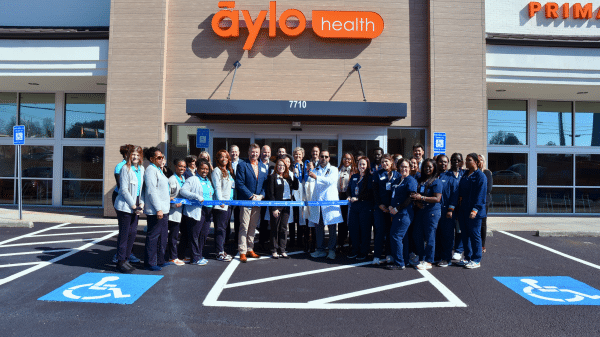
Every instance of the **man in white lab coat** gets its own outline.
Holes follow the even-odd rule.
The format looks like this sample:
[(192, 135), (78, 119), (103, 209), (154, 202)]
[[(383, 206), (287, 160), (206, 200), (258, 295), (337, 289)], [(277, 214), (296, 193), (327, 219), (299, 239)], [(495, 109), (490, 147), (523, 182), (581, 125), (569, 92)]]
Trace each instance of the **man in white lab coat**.
[[(327, 206), (311, 206), (310, 209), (309, 221), (314, 222), (316, 229), (316, 242), (317, 250), (310, 255), (315, 258), (326, 257), (329, 259), (335, 259), (336, 235), (336, 225), (343, 221), (339, 205), (329, 205)], [(315, 181), (311, 201), (338, 201), (339, 197), (337, 189), (338, 175), (338, 169), (329, 164), (330, 156), (329, 151), (325, 150), (320, 153), (318, 166), (312, 171), (308, 173), (309, 177)], [(329, 236), (329, 242), (328, 244), (329, 254), (325, 253), (324, 226), (328, 226)]]

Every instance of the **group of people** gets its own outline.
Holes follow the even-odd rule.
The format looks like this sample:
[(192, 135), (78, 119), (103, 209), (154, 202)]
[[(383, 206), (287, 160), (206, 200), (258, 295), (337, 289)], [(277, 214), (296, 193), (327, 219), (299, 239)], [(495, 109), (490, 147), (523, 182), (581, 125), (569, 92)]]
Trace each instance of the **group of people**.
[[(371, 158), (361, 154), (344, 153), (340, 167), (330, 165), (330, 152), (314, 146), (307, 161), (304, 148), (296, 147), (290, 156), (283, 147), (278, 150), (272, 162), (271, 147), (251, 143), (246, 160), (239, 159), (240, 149), (235, 145), (215, 153), (214, 168), (207, 152), (173, 161), (174, 171), (168, 169), (161, 150), (154, 147), (143, 150), (137, 146), (125, 145), (120, 148), (123, 160), (115, 169), (117, 185), (113, 199), (119, 223), (118, 250), (114, 259), (120, 272), (129, 273), (136, 269), (129, 262), (141, 262), (132, 253), (138, 219), (142, 211), (148, 217), (144, 264), (145, 269), (156, 271), (168, 265), (207, 265), (205, 245), (212, 222), (214, 226), (216, 258), (227, 263), (233, 259), (225, 250), (225, 243), (231, 235), (237, 242), (237, 250), (241, 262), (260, 257), (255, 251), (255, 235), (258, 229), (257, 246), (269, 251), (271, 258), (289, 258), (287, 251), (288, 244), (303, 249), (314, 258), (336, 259), (336, 251), (343, 251), (350, 259), (365, 260), (373, 252), (372, 263), (394, 270), (402, 270), (408, 263), (418, 269), (430, 269), (434, 263), (443, 268), (454, 263), (470, 269), (479, 267), (485, 244), (486, 201), (491, 191), (491, 172), (483, 169), (485, 158), (474, 153), (468, 154), (464, 162), (461, 154), (439, 155), (432, 159), (425, 159), (422, 144), (413, 145), (413, 157), (408, 159), (398, 155), (384, 154), (381, 148), (374, 149)], [(218, 204), (213, 206), (201, 204), (205, 200), (239, 201), (312, 201), (311, 206), (285, 206), (280, 204), (268, 206)], [(142, 164), (143, 156), (151, 163), (145, 170)], [(235, 231), (230, 233), (230, 220), (233, 214)]]

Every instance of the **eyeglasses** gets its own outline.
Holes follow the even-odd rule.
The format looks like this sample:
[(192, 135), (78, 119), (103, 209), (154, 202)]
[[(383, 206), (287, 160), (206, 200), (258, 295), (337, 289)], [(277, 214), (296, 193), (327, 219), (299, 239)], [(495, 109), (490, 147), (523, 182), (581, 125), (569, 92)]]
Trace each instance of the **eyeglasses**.
[(321, 155), (320, 158), (329, 158), (329, 156), (325, 156)]
[(162, 156), (160, 156), (154, 157), (159, 160), (165, 159), (164, 158), (164, 156), (160, 155)]

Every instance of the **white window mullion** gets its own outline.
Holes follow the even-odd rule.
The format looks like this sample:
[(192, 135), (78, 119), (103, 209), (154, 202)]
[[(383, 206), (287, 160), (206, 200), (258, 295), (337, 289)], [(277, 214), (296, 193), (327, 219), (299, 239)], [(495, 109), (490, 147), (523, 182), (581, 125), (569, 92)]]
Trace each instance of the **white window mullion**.
[(531, 215), (537, 214), (537, 154), (536, 150), (537, 146), (537, 99), (528, 99), (528, 106), (528, 142), (528, 182), (527, 197), (528, 209), (527, 213)]
[(64, 92), (57, 92), (55, 95), (55, 109), (54, 150), (53, 160), (52, 201), (52, 206), (62, 206), (62, 186), (63, 164), (63, 156), (62, 141), (64, 137), (64, 120), (65, 98)]

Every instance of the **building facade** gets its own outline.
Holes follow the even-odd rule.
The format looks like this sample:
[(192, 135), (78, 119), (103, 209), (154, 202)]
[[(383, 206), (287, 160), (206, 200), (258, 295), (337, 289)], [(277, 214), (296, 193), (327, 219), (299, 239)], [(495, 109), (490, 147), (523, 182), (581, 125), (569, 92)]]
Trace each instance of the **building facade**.
[[(34, 24), (19, 25), (17, 20), (0, 32), (0, 61), (6, 64), (0, 93), (2, 120), (27, 121), (27, 108), (53, 115), (53, 135), (42, 136), (45, 117), (37, 117), (41, 126), (31, 131), (26, 143), (33, 146), (27, 157), (31, 166), (46, 168), (26, 172), (31, 179), (31, 204), (104, 206), (105, 216), (115, 215), (109, 198), (115, 185), (112, 170), (121, 159), (118, 148), (125, 143), (161, 147), (169, 160), (207, 150), (211, 155), (236, 143), (244, 156), (249, 143), (269, 144), (273, 149), (318, 146), (329, 150), (336, 165), (344, 152), (369, 154), (376, 147), (409, 157), (414, 143), (424, 143), (427, 157), (434, 155), (434, 133), (445, 134), (446, 153), (486, 153), (494, 178), (491, 214), (600, 214), (599, 94), (597, 76), (600, 71), (597, 16), (600, 3), (560, 5), (515, 0), (431, 1), (402, 0), (390, 1), (223, 1), (140, 0), (135, 2), (107, 0), (98, 2), (94, 19), (79, 14), (77, 23), (63, 17), (43, 25), (55, 29), (53, 40), (31, 29)], [(14, 203), (14, 166), (10, 137), (0, 137), (0, 148), (3, 152), (2, 203)], [(82, 0), (62, 2), (63, 10), (85, 12)], [(197, 144), (197, 130), (208, 131), (207, 145)]]

